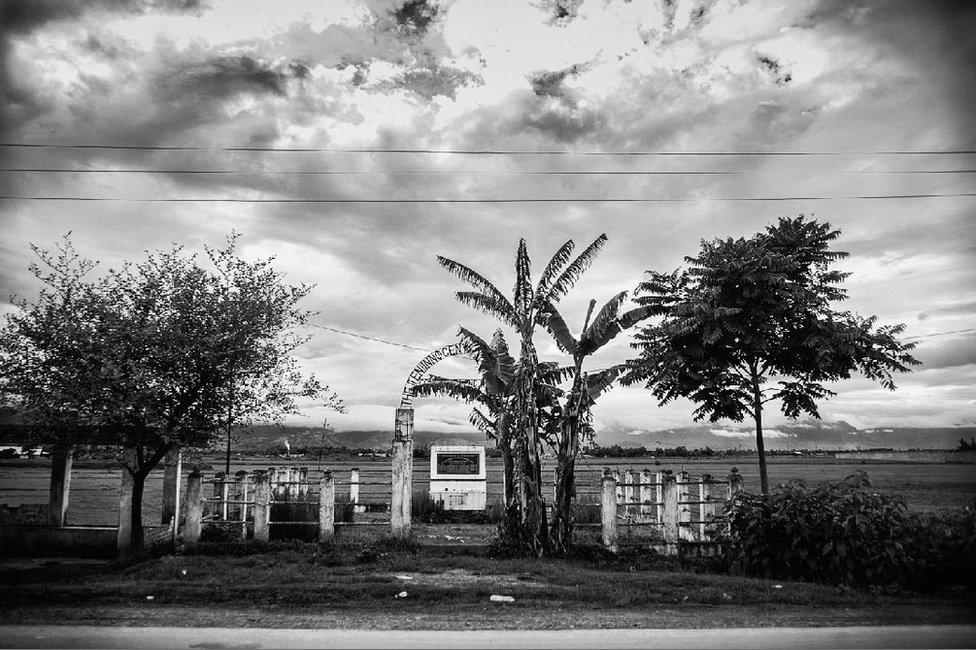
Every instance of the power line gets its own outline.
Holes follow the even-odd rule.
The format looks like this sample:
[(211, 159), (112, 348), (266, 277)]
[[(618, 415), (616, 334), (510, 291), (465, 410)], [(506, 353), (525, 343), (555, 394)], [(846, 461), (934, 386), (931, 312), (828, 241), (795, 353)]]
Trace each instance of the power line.
[[(421, 352), (432, 352), (432, 350), (375, 337), (369, 336), (346, 330), (310, 323), (309, 326), (356, 338)], [(923, 335), (907, 337), (903, 340), (915, 340), (962, 333), (976, 332), (976, 328), (970, 328), (966, 329), (937, 332)], [(590, 372), (596, 372), (602, 369), (590, 370)]]
[(370, 154), (439, 154), (462, 155), (534, 155), (557, 156), (705, 156), (713, 157), (726, 156), (755, 156), (759, 157), (881, 155), (903, 156), (908, 155), (965, 155), (976, 154), (976, 150), (873, 150), (851, 151), (624, 151), (523, 150), (485, 149), (382, 148), (304, 147), (270, 147), (242, 146), (215, 147), (184, 145), (136, 145), (48, 143), (0, 143), (0, 147), (40, 149), (111, 150), (156, 151), (203, 151), (236, 152), (337, 153)]
[(410, 345), (364, 335), (349, 331), (317, 324), (309, 323), (310, 326), (356, 338), (385, 344), (402, 348), (424, 352), (431, 352), (431, 350)]
[(924, 335), (920, 335), (916, 336), (908, 337), (904, 340), (914, 340), (934, 337), (955, 334), (963, 333), (976, 332), (976, 328), (970, 328), (966, 329), (947, 331), (932, 333)]
[(121, 169), (105, 168), (0, 168), (1, 173), (83, 173), (116, 174), (219, 175), (279, 175), (310, 176), (405, 175), (496, 175), (583, 176), (587, 175), (600, 176), (744, 176), (818, 174), (894, 175), (915, 174), (936, 174), (940, 175), (976, 173), (976, 169), (900, 170), (759, 170), (742, 171), (722, 170), (687, 171), (639, 170), (557, 170), (553, 171), (531, 170), (387, 170), (362, 171), (304, 170), (243, 170), (221, 169), (166, 169), (132, 168)]
[(592, 198), (554, 197), (532, 198), (494, 198), (398, 199), (298, 198), (138, 198), (116, 197), (48, 196), (18, 196), (12, 195), (0, 196), (0, 200), (35, 201), (119, 202), (138, 203), (237, 203), (260, 204), (497, 204), (542, 203), (677, 203), (703, 201), (748, 202), (814, 201), (827, 200), (874, 200), (971, 197), (976, 196), (976, 192), (939, 194), (931, 193), (887, 195), (796, 196), (776, 197), (712, 197), (656, 198), (643, 197), (631, 198)]

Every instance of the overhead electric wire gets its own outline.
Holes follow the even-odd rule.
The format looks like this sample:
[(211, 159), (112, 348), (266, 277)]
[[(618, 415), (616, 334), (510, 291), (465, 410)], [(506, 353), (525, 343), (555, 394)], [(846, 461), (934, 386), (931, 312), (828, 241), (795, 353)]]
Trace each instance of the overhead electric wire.
[(915, 340), (934, 337), (955, 334), (974, 332), (976, 332), (976, 328), (969, 328), (967, 329), (955, 330), (949, 331), (937, 332), (924, 335), (913, 336), (909, 337), (905, 337), (906, 340)]
[(440, 154), (463, 155), (534, 155), (557, 156), (656, 156), (660, 157), (675, 156), (773, 156), (777, 157), (794, 156), (852, 156), (877, 155), (882, 156), (929, 155), (967, 155), (976, 154), (976, 150), (873, 150), (851, 151), (670, 151), (658, 150), (636, 151), (607, 151), (472, 149), (393, 148), (345, 147), (277, 147), (237, 146), (215, 147), (187, 145), (135, 145), (7, 142), (0, 143), (0, 147), (13, 148), (96, 150), (167, 151), (267, 152), (383, 154)]
[(154, 203), (236, 203), (259, 204), (501, 204), (534, 203), (678, 203), (704, 201), (751, 202), (813, 201), (830, 200), (873, 200), (974, 197), (976, 192), (942, 193), (932, 193), (869, 195), (755, 197), (697, 197), (673, 198), (635, 197), (631, 198), (617, 197), (598, 198), (592, 197), (490, 198), (433, 198), (411, 199), (315, 198), (208, 198), (204, 197), (190, 198), (157, 198), (2, 195), (0, 200), (35, 201), (52, 201)]
[(410, 345), (364, 335), (349, 331), (313, 323), (309, 323), (310, 326), (329, 331), (360, 339), (367, 340), (397, 347), (424, 352), (431, 352), (431, 350)]
[(0, 173), (87, 173), (110, 174), (225, 175), (328, 176), (387, 175), (494, 175), (583, 176), (587, 175), (600, 176), (757, 176), (765, 175), (838, 174), (877, 175), (934, 174), (944, 175), (976, 173), (976, 169), (900, 170), (753, 170), (746, 171), (730, 170), (675, 171), (657, 170), (439, 170), (383, 170), (361, 171), (339, 170), (249, 170), (215, 169), (87, 168), (0, 168)]
[[(375, 337), (373, 337), (342, 329), (310, 323), (309, 326), (356, 338), (384, 344), (397, 347), (428, 353), (434, 350), (428, 349)], [(915, 340), (955, 334), (976, 332), (976, 328), (963, 329), (938, 332), (922, 335), (907, 337), (903, 340)]]

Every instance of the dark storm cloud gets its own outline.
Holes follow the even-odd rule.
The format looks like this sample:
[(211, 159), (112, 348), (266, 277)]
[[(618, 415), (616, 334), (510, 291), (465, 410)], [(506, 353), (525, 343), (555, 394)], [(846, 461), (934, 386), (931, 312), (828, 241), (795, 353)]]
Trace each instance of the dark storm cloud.
[(199, 13), (207, 4), (198, 0), (6, 0), (0, 4), (0, 137), (6, 136), (24, 122), (42, 115), (50, 108), (31, 84), (31, 80), (19, 78), (16, 69), (16, 63), (11, 60), (11, 39), (28, 36), (35, 30), (48, 24), (77, 19), (86, 13), (103, 12), (134, 15), (154, 12), (165, 13)]
[(923, 80), (930, 90), (935, 88), (955, 105), (958, 125), (957, 144), (964, 149), (976, 146), (976, 113), (971, 109), (976, 103), (976, 3), (965, 0), (933, 0), (929, 2), (915, 2), (908, 0), (822, 0), (798, 27), (827, 29), (840, 35), (854, 36), (877, 47), (883, 56), (898, 60), (918, 71), (918, 78)]
[[(312, 30), (307, 24), (292, 24), (282, 36), (275, 39), (275, 45), (269, 52), (301, 59), (311, 66), (320, 65), (344, 70), (350, 66), (354, 68), (349, 84), (373, 92), (388, 92), (400, 89), (408, 90), (429, 101), (438, 95), (454, 99), (459, 88), (466, 85), (482, 83), (481, 77), (474, 73), (451, 65), (452, 54), (446, 44), (441, 29), (435, 29), (441, 10), (437, 5), (420, 0), (411, 0), (393, 7), (372, 7), (372, 20), (356, 25), (330, 25), (319, 31)], [(404, 69), (394, 77), (370, 84), (370, 69), (376, 62), (386, 62)]]
[(408, 0), (400, 6), (393, 10), (392, 14), (398, 28), (405, 33), (423, 35), (437, 16), (439, 10), (437, 6), (432, 5), (424, 0)]
[(137, 14), (151, 12), (197, 12), (207, 5), (199, 0), (5, 0), (0, 6), (0, 32), (26, 33), (46, 23), (77, 18), (86, 13), (99, 10), (108, 12)]
[[(473, 73), (448, 66), (442, 66), (433, 63), (430, 67), (422, 67), (406, 71), (400, 74), (393, 80), (373, 87), (377, 89), (394, 88), (401, 88), (411, 91), (428, 100), (438, 95), (455, 99), (458, 88), (473, 83), (480, 83), (482, 78)], [(353, 81), (355, 85), (355, 76)]]
[(771, 74), (777, 84), (785, 85), (792, 81), (792, 74), (782, 66), (779, 60), (772, 56), (761, 54), (757, 54), (757, 59)]
[(271, 65), (248, 56), (232, 57), (217, 57), (197, 62), (189, 62), (162, 72), (153, 84), (162, 99), (172, 101), (182, 98), (193, 100), (202, 97), (222, 98), (241, 93), (260, 93), (267, 92), (285, 96), (288, 75), (305, 75), (308, 69), (301, 64), (284, 67)]
[(571, 143), (588, 138), (606, 131), (608, 124), (606, 114), (598, 110), (583, 108), (550, 102), (526, 102), (525, 110), (520, 112), (515, 122), (516, 129), (530, 130), (562, 143)]
[(542, 5), (547, 10), (550, 15), (550, 24), (561, 25), (566, 25), (578, 16), (578, 11), (584, 0), (549, 0)]
[(535, 94), (541, 97), (549, 97), (568, 98), (567, 92), (563, 86), (563, 83), (567, 77), (578, 74), (582, 70), (582, 66), (578, 65), (574, 65), (564, 69), (555, 71), (542, 71), (534, 73), (528, 79)]
[[(147, 56), (142, 57), (143, 66), (131, 72), (125, 72), (125, 82), (82, 74), (77, 87), (84, 89), (83, 100), (69, 103), (68, 110), (75, 123), (85, 125), (84, 131), (89, 141), (149, 145), (202, 138), (222, 130), (233, 130), (233, 140), (251, 146), (260, 146), (273, 141), (279, 134), (273, 111), (241, 111), (235, 120), (228, 121), (228, 104), (238, 97), (249, 96), (260, 102), (271, 102), (289, 95), (289, 83), (296, 83), (296, 95), (301, 93), (301, 79), (306, 73), (301, 63), (287, 62), (272, 63), (247, 55), (233, 56), (213, 55), (197, 48), (179, 52), (164, 44), (160, 44)], [(146, 151), (145, 157), (160, 156)], [(201, 183), (204, 179), (192, 179), (193, 183)]]

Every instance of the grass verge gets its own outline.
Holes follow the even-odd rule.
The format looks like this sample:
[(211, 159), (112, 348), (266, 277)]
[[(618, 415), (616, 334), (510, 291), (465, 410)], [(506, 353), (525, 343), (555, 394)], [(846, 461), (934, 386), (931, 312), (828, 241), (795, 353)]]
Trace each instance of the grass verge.
[[(813, 584), (743, 578), (691, 570), (662, 559), (649, 560), (647, 555), (614, 558), (592, 554), (564, 560), (501, 559), (467, 556), (441, 556), (414, 546), (385, 543), (353, 548), (280, 543), (263, 546), (202, 546), (194, 553), (107, 564), (56, 562), (26, 565), (8, 562), (0, 568), (0, 623), (51, 622), (102, 624), (303, 627), (363, 627), (411, 629), (629, 627), (711, 627), (722, 626), (976, 623), (976, 593), (960, 590), (931, 594), (853, 590)], [(515, 603), (490, 603), (491, 594), (514, 596)]]

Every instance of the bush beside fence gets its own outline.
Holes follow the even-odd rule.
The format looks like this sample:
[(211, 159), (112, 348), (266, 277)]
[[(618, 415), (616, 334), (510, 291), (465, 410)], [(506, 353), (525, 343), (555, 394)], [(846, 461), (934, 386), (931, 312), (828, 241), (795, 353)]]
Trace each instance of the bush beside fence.
[(866, 473), (858, 472), (847, 479), (810, 488), (800, 481), (783, 484), (768, 496), (742, 493), (732, 499), (726, 511), (730, 526), (724, 540), (733, 572), (762, 577), (813, 581), (854, 586), (897, 585), (913, 588), (935, 588), (957, 583), (976, 588), (976, 513), (972, 506), (961, 512), (910, 514), (903, 498), (878, 493), (872, 490)]

